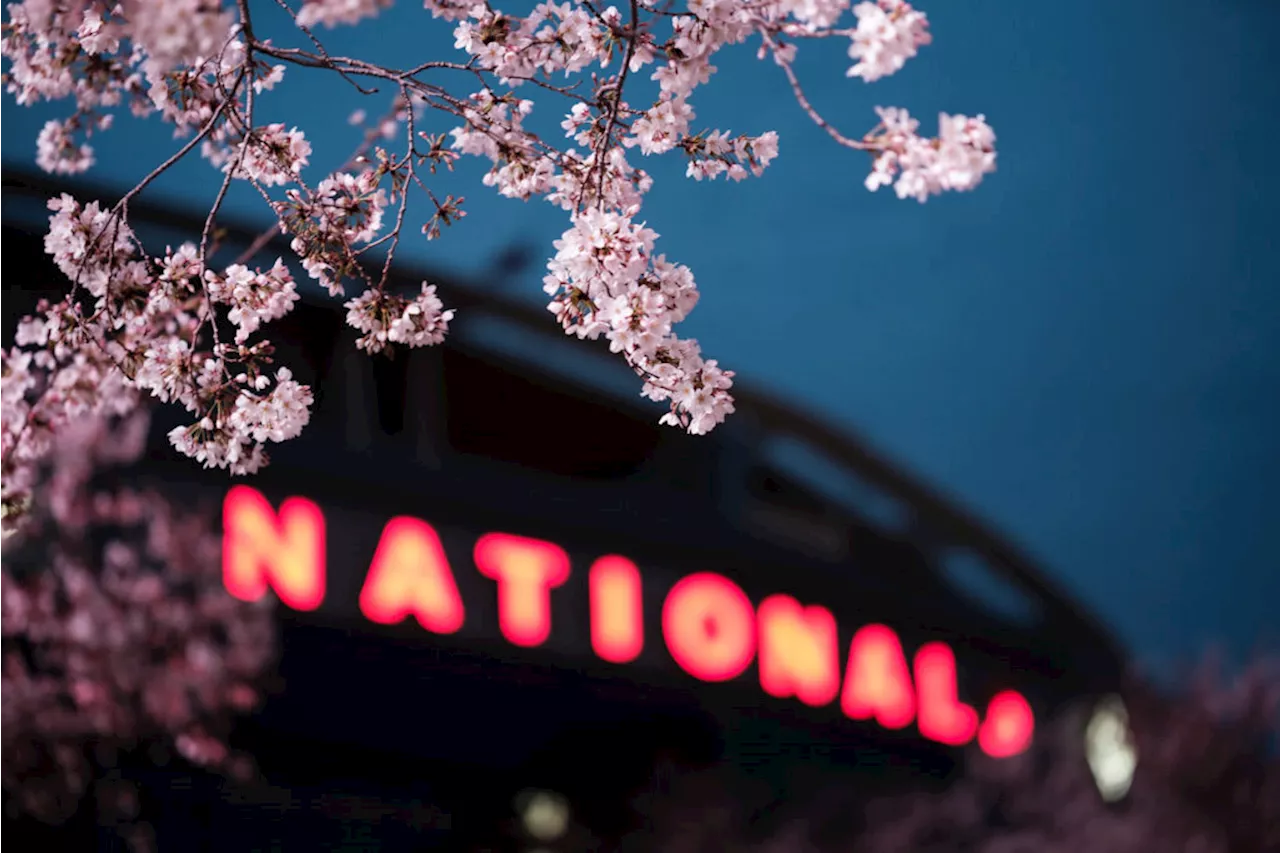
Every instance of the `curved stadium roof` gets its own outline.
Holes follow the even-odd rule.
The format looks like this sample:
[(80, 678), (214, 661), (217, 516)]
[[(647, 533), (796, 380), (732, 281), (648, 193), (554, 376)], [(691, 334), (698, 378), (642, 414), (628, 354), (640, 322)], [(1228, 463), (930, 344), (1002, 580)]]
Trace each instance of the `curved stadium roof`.
[[(874, 451), (858, 437), (740, 379), (735, 385), (736, 413), (713, 434), (696, 440), (721, 448), (732, 447), (742, 488), (721, 488), (721, 500), (733, 503), (735, 494), (748, 490), (752, 476), (768, 490), (799, 495), (817, 522), (799, 530), (800, 538), (819, 541), (823, 529), (850, 517), (910, 543), (928, 556), (937, 575), (1007, 623), (1035, 611), (1035, 630), (1047, 644), (1073, 647), (1076, 664), (1092, 668), (1099, 683), (1115, 679), (1121, 654), (1110, 632), (1082, 608), (1023, 553), (981, 521)], [(661, 410), (638, 401), (638, 380), (604, 347), (567, 338), (544, 310), (494, 291), (493, 283), (447, 278), (400, 264), (394, 277), (398, 287), (415, 288), (422, 279), (436, 283), (443, 301), (458, 311), (447, 347), (492, 354), (512, 364), (557, 377), (552, 384), (572, 390), (580, 397), (606, 400), (629, 420), (653, 424)], [(65, 190), (81, 198), (112, 198), (113, 190), (86, 183), (64, 184), (33, 173), (6, 171), (3, 182), (5, 234), (41, 234), (48, 215), (43, 201)], [(203, 226), (202, 216), (137, 200), (130, 204), (131, 217), (143, 235), (175, 244)], [(228, 245), (252, 245), (258, 230), (245, 223), (222, 222)], [(303, 301), (330, 314), (338, 306), (304, 276), (298, 277), (312, 287)], [(16, 270), (9, 266), (5, 284), (11, 307), (15, 290), (35, 292), (25, 281), (14, 288)], [(277, 238), (261, 247), (261, 254), (290, 256), (285, 240)], [(6, 306), (6, 326), (13, 322)]]

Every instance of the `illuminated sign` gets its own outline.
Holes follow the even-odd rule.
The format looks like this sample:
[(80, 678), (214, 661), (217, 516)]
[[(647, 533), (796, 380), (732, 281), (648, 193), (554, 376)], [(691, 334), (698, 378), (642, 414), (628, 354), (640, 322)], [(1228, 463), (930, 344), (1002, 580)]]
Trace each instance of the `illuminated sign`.
[[(1010, 757), (1028, 748), (1034, 729), (1033, 709), (1020, 693), (1007, 689), (991, 699), (983, 715), (958, 697), (956, 660), (946, 643), (926, 642), (909, 661), (895, 630), (877, 623), (858, 628), (842, 660), (836, 618), (827, 608), (780, 594), (768, 596), (756, 607), (743, 589), (722, 574), (706, 571), (683, 576), (667, 590), (661, 609), (661, 641), (670, 657), (688, 675), (705, 682), (724, 682), (742, 677), (754, 662), (762, 691), (778, 699), (794, 699), (816, 709), (836, 703), (847, 717), (896, 730), (915, 724), (922, 737), (956, 747), (976, 739), (981, 750), (994, 757)], [(326, 599), (326, 516), (314, 502), (297, 496), (285, 500), (277, 510), (257, 489), (236, 485), (224, 498), (223, 582), (231, 595), (250, 602), (271, 591), (287, 606), (300, 611), (316, 611)], [(463, 629), (468, 613), (439, 532), (421, 519), (401, 515), (385, 523), (359, 594), (359, 612), (372, 623), (392, 626), (412, 617), (427, 632), (448, 636)], [(498, 630), (506, 641), (523, 648), (541, 647), (552, 635), (552, 596), (571, 576), (571, 559), (559, 545), (542, 540), (491, 531), (475, 540), (472, 559), (479, 574), (496, 585)], [(602, 660), (623, 666), (637, 661), (645, 647), (643, 573), (629, 558), (609, 554), (593, 561), (587, 573), (591, 649)]]

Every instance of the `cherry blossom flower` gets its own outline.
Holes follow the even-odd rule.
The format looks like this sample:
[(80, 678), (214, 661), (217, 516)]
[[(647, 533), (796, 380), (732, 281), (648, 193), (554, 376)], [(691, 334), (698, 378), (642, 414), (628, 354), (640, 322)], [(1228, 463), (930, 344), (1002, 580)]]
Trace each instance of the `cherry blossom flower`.
[(149, 420), (141, 410), (124, 419), (102, 415), (78, 418), (62, 430), (40, 467), (35, 500), (4, 540), (0, 593), (3, 610), (3, 785), (6, 796), (36, 818), (55, 823), (68, 818), (98, 778), (108, 782), (117, 768), (113, 755), (166, 743), (192, 763), (223, 773), (244, 763), (223, 741), (235, 716), (256, 706), (276, 653), (271, 604), (246, 604), (228, 596), (221, 584), (220, 538), (205, 514), (180, 511), (160, 493), (138, 488), (136, 477), (121, 473), (143, 452)]
[(242, 345), (264, 323), (282, 317), (290, 311), (298, 298), (292, 276), (281, 260), (277, 259), (275, 265), (265, 273), (255, 272), (240, 264), (233, 264), (221, 275), (211, 270), (205, 272), (205, 290), (213, 301), (232, 306), (228, 312), (228, 320), (237, 327), (235, 342)]
[(74, 131), (73, 121), (50, 120), (46, 123), (37, 140), (37, 164), (47, 172), (63, 174), (73, 174), (87, 171), (95, 162), (92, 146), (77, 142), (73, 135)]
[(847, 72), (847, 76), (857, 76), (869, 82), (894, 74), (902, 68), (907, 60), (915, 56), (919, 47), (927, 45), (931, 42), (927, 18), (904, 0), (877, 0), (858, 3), (853, 10), (858, 22), (849, 50), (849, 57), (858, 61)]
[(350, 25), (355, 24), (366, 18), (372, 18), (391, 5), (390, 0), (304, 0), (297, 15), (298, 25), (310, 27), (321, 24), (328, 28), (333, 28), (340, 25)]
[(918, 122), (904, 110), (892, 108), (876, 108), (882, 119), (880, 132), (869, 134), (866, 141), (877, 151), (871, 173), (864, 183), (872, 192), (882, 186), (893, 185), (898, 198), (913, 198), (922, 203), (930, 196), (946, 191), (963, 191), (975, 188), (984, 175), (995, 170), (994, 133), (981, 116), (974, 117), (939, 115), (939, 137), (928, 140), (917, 135)]
[[(192, 419), (170, 435), (175, 447), (204, 464), (247, 474), (267, 463), (266, 444), (295, 437), (307, 422), (312, 393), (270, 360), (269, 324), (289, 311), (296, 299), (293, 263), (337, 298), (354, 286), (347, 317), (366, 351), (439, 343), (452, 316), (429, 287), (412, 298), (387, 293), (387, 282), (412, 196), (429, 204), (428, 241), (467, 215), (461, 197), (434, 195), (430, 176), (472, 157), (483, 163), (482, 184), (511, 199), (548, 201), (568, 220), (544, 280), (551, 311), (569, 335), (604, 338), (638, 375), (641, 394), (666, 406), (660, 421), (700, 435), (733, 412), (732, 375), (676, 330), (698, 299), (691, 270), (661, 255), (641, 210), (655, 180), (632, 157), (682, 156), (693, 181), (761, 178), (781, 150), (777, 132), (698, 127), (694, 100), (716, 72), (716, 53), (750, 41), (779, 68), (802, 111), (841, 146), (870, 154), (869, 190), (890, 184), (901, 199), (972, 189), (995, 168), (994, 134), (982, 116), (942, 115), (937, 138), (922, 138), (906, 110), (879, 109), (880, 123), (863, 137), (845, 135), (809, 103), (794, 67), (800, 43), (827, 37), (849, 38), (850, 74), (869, 82), (897, 71), (931, 39), (926, 15), (903, 0), (692, 0), (672, 6), (636, 0), (627, 7), (539, 1), (522, 15), (470, 0), (424, 0), (423, 10), (451, 27), (457, 54), (400, 69), (328, 50), (317, 29), (360, 24), (390, 6), (390, 0), (304, 0), (289, 7), (279, 41), (264, 30), (277, 25), (230, 0), (125, 0), (116, 4), (22, 0), (8, 6), (0, 52), (8, 64), (4, 86), (20, 105), (66, 100), (69, 114), (49, 122), (37, 138), (37, 163), (47, 171), (72, 175), (94, 167), (91, 135), (108, 131), (119, 112), (160, 119), (182, 146), (112, 206), (65, 196), (54, 200), (46, 248), (71, 284), (67, 300), (43, 307), (15, 352), (5, 354), (6, 381), (18, 400), (4, 406), (4, 499), (18, 507), (49, 436), (82, 412), (121, 414), (147, 395), (184, 406)], [(312, 146), (303, 130), (267, 114), (276, 102), (257, 96), (285, 85), (290, 67), (321, 70), (367, 94), (375, 84), (390, 92), (390, 110), (367, 123), (364, 108), (350, 116), (362, 138), (349, 160), (334, 169), (312, 175)], [(128, 202), (188, 154), (203, 157), (223, 175), (198, 242), (175, 249), (144, 248), (128, 224)], [(223, 258), (215, 222), (233, 181), (249, 185), (270, 205), (294, 255), (264, 271), (250, 267), (251, 257)], [(529, 116), (562, 98), (566, 143), (543, 139), (529, 127)], [(219, 326), (234, 327), (233, 341), (220, 340)], [(641, 102), (646, 84), (657, 99)]]
[(372, 289), (346, 303), (348, 323), (364, 334), (356, 342), (357, 347), (370, 353), (382, 352), (389, 344), (399, 343), (412, 348), (437, 344), (443, 340), (454, 314), (453, 310), (444, 310), (442, 301), (437, 297), (435, 287), (423, 282), (420, 294), (412, 299)]

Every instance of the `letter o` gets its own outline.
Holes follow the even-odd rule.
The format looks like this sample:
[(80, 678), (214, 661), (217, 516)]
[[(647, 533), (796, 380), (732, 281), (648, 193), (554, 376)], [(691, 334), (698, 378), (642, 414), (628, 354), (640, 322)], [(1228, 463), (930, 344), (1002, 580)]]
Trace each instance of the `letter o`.
[(665, 601), (662, 614), (663, 633), (669, 651), (679, 666), (692, 676), (708, 682), (727, 681), (740, 675), (753, 661), (756, 649), (755, 613), (752, 603), (743, 590), (729, 579), (714, 573), (704, 572), (686, 576), (672, 588)]

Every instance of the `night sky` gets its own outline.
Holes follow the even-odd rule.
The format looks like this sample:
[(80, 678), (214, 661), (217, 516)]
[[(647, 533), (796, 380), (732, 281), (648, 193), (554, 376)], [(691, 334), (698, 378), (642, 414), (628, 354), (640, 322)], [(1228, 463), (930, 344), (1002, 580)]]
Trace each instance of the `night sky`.
[[(936, 112), (984, 113), (998, 134), (999, 168), (977, 191), (917, 203), (863, 189), (867, 158), (837, 147), (800, 112), (773, 63), (755, 61), (755, 42), (718, 55), (716, 77), (695, 95), (696, 126), (781, 134), (780, 156), (762, 178), (732, 185), (691, 182), (676, 155), (642, 163), (657, 179), (644, 213), (667, 256), (693, 267), (704, 298), (683, 329), (726, 366), (860, 433), (882, 452), (987, 518), (1032, 554), (1110, 623), (1143, 662), (1160, 667), (1220, 642), (1235, 655), (1280, 644), (1274, 609), (1280, 604), (1280, 398), (1280, 262), (1270, 240), (1278, 233), (1280, 60), (1269, 46), (1280, 31), (1280, 4), (1267, 0), (1032, 3), (922, 1), (936, 40), (896, 76), (871, 84), (843, 77), (849, 63), (840, 44), (802, 45), (798, 68), (814, 103), (850, 136), (872, 127), (875, 105), (906, 106), (931, 131)], [(431, 245), (410, 234), (402, 256), (439, 268), (477, 274), (488, 268), (495, 248), (527, 243), (540, 262), (503, 287), (540, 302), (541, 261), (566, 225), (564, 213), (546, 203), (504, 200), (477, 181), (486, 163), (467, 159), (433, 187), (467, 197), (468, 218)], [(291, 70), (282, 89), (260, 101), (259, 121), (297, 123), (314, 143), (310, 180), (344, 160), (359, 135), (345, 120), (355, 107), (380, 114), (388, 95), (363, 97), (331, 76)], [(451, 27), (407, 2), (374, 24), (326, 35), (331, 50), (407, 66), (452, 50)], [(179, 146), (164, 127), (122, 118), (118, 127), (94, 142), (101, 160), (92, 177), (126, 187)], [(4, 164), (31, 164), (38, 127), (61, 109), (22, 110), (5, 96)], [(157, 183), (155, 197), (208, 207), (218, 175), (194, 158)], [(242, 191), (230, 209), (267, 222), (258, 196)], [(568, 105), (537, 96), (538, 110), (553, 128)], [(442, 133), (455, 125), (443, 115), (422, 128)]]

